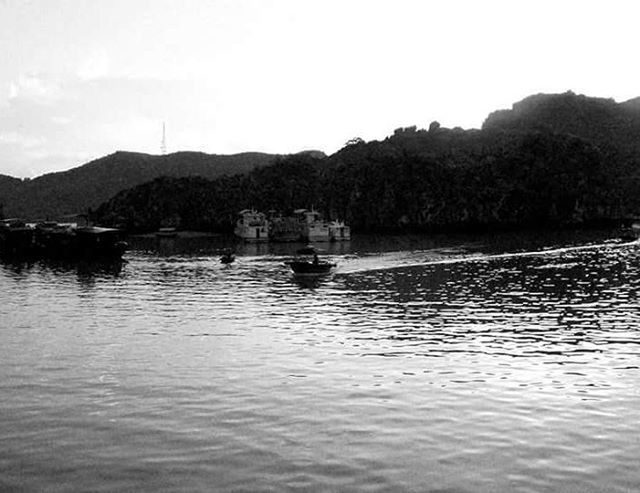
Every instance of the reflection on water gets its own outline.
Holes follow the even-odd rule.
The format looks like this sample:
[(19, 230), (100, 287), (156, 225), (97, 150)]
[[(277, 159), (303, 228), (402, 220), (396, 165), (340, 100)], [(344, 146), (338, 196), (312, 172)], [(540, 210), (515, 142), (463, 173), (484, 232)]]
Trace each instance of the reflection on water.
[(78, 260), (60, 259), (17, 259), (0, 259), (3, 267), (7, 272), (18, 274), (49, 271), (63, 275), (71, 274), (75, 274), (79, 280), (90, 279), (98, 276), (115, 277), (119, 275), (126, 260), (120, 259), (82, 259)]
[[(0, 431), (0, 487), (7, 490), (264, 491), (631, 491), (640, 484), (638, 431), (640, 323), (637, 301), (640, 279), (639, 245), (609, 242), (601, 232), (585, 235), (502, 235), (487, 237), (359, 237), (347, 243), (323, 245), (325, 256), (339, 264), (335, 273), (318, 278), (293, 276), (284, 263), (300, 245), (235, 245), (230, 238), (168, 239), (138, 238), (122, 264), (94, 265), (18, 262), (0, 263), (0, 397), (4, 403)], [(234, 245), (237, 262), (222, 266), (218, 253)]]
[(121, 272), (126, 260), (120, 259), (82, 259), (78, 260), (60, 259), (0, 259), (2, 267), (7, 273), (12, 273), (16, 279), (22, 275), (47, 272), (59, 274), (64, 276), (72, 274), (76, 276), (78, 281), (82, 283), (89, 283), (97, 277), (117, 277)]
[(292, 273), (291, 278), (292, 282), (299, 286), (301, 288), (308, 290), (313, 290), (317, 289), (328, 282), (327, 281), (332, 274), (322, 275), (296, 275)]

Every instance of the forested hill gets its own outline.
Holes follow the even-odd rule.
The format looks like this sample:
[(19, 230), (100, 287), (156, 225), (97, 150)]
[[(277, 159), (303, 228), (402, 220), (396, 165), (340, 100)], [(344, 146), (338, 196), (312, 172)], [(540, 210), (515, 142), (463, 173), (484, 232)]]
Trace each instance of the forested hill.
[(619, 195), (627, 214), (638, 215), (640, 211), (636, 205), (640, 189), (640, 97), (619, 103), (611, 99), (589, 97), (575, 94), (571, 91), (561, 94), (544, 94), (534, 95), (514, 104), (510, 110), (497, 111), (489, 115), (482, 128), (486, 130), (493, 130), (552, 133), (576, 136), (596, 146), (606, 157), (607, 174), (618, 184), (613, 192)]
[[(5, 197), (11, 197), (15, 196), (16, 190), (21, 186), (22, 182), (21, 180), (16, 178), (5, 175), (0, 175), (0, 198)], [(1, 199), (0, 202), (0, 217), (2, 219), (5, 207)]]
[(5, 217), (20, 217), (33, 220), (59, 217), (66, 214), (85, 213), (88, 208), (95, 208), (119, 192), (161, 176), (179, 177), (192, 176), (199, 176), (212, 179), (220, 176), (247, 172), (255, 168), (272, 163), (276, 156), (262, 153), (244, 153), (232, 155), (215, 155), (196, 152), (179, 152), (167, 155), (153, 155), (119, 151), (70, 170), (62, 172), (48, 174), (29, 180), (19, 180), (9, 177), (0, 176), (0, 202), (3, 206)]
[(354, 138), (342, 149), (330, 157), (318, 160), (312, 156), (289, 156), (243, 176), (212, 180), (162, 179), (122, 192), (100, 208), (99, 217), (105, 222), (135, 231), (153, 230), (165, 222), (177, 223), (184, 228), (231, 230), (238, 210), (245, 208), (289, 210), (300, 207), (314, 206), (331, 218), (346, 219), (356, 231), (423, 231), (479, 228), (560, 227), (615, 223), (640, 214), (639, 152), (636, 144), (638, 102), (621, 103), (567, 93), (559, 95), (542, 95), (529, 97), (512, 108), (491, 114), (481, 130), (446, 129), (433, 122), (428, 129), (401, 128), (382, 141), (365, 142)]
[(640, 151), (640, 98), (618, 103), (611, 99), (589, 97), (575, 94), (571, 91), (561, 94), (541, 94), (530, 96), (514, 104), (510, 110), (499, 110), (490, 114), (483, 124), (483, 129), (493, 129), (550, 132), (575, 135), (603, 146), (612, 146), (620, 151), (636, 154)]

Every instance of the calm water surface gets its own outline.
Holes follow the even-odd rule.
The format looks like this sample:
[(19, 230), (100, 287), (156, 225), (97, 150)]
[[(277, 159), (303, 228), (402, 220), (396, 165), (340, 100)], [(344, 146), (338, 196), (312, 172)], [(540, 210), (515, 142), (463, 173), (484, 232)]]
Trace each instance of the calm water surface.
[(327, 255), (340, 264), (335, 274), (316, 280), (294, 278), (283, 264), (296, 247), (291, 245), (242, 246), (233, 265), (221, 266), (217, 255), (230, 239), (161, 240), (137, 239), (123, 264), (82, 264), (10, 262), (0, 263), (0, 490), (17, 491), (567, 491), (637, 491), (640, 487), (640, 313), (637, 302), (640, 286), (640, 246), (606, 241), (605, 233), (588, 237), (527, 235), (466, 238), (356, 238), (349, 244), (328, 246)]

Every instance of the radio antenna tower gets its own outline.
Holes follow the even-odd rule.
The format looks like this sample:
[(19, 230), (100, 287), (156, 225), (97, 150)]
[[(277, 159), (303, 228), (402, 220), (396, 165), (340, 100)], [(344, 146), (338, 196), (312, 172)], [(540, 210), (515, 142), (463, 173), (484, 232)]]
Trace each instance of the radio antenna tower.
[(166, 154), (166, 133), (165, 122), (163, 122), (162, 129), (162, 137), (160, 149), (161, 150), (161, 154)]

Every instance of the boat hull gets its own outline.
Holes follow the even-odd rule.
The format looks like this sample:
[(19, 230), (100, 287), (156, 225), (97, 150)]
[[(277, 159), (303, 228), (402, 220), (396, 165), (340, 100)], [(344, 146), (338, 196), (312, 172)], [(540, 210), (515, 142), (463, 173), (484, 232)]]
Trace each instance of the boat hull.
[(122, 232), (118, 229), (93, 227), (67, 228), (54, 226), (49, 228), (36, 228), (36, 241), (39, 255), (43, 257), (58, 258), (109, 258), (116, 259), (121, 258), (128, 246), (122, 237)]
[(69, 259), (82, 258), (121, 258), (128, 245), (123, 239), (123, 235), (120, 230), (112, 228), (90, 227), (79, 227), (53, 223), (40, 224), (36, 226), (14, 225), (0, 223), (0, 253), (4, 256), (22, 256), (52, 258), (65, 258)]
[(174, 228), (161, 228), (155, 233), (156, 237), (165, 238), (175, 238), (179, 235), (178, 234), (177, 230)]
[(334, 222), (329, 225), (329, 231), (330, 241), (336, 242), (341, 241), (350, 241), (351, 235), (350, 227), (341, 222)]
[(329, 273), (336, 265), (336, 264), (328, 262), (320, 262), (316, 263), (307, 261), (291, 261), (286, 263), (295, 274), (304, 275), (320, 275)]
[(244, 241), (250, 243), (261, 243), (268, 242), (269, 238), (268, 233), (266, 226), (245, 226), (241, 227), (236, 227), (234, 231), (235, 235), (242, 239)]

